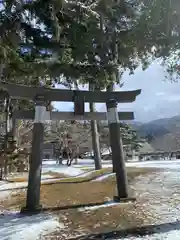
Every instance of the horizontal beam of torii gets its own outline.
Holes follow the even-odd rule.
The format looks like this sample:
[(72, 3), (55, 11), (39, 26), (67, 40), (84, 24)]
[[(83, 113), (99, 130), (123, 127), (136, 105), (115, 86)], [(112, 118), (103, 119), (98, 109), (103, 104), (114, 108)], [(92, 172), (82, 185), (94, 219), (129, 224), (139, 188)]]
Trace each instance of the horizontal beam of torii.
[(77, 96), (85, 102), (105, 103), (110, 99), (115, 99), (117, 102), (122, 103), (127, 103), (134, 102), (137, 96), (141, 93), (140, 89), (132, 91), (121, 91), (109, 92), (97, 91), (91, 92), (93, 91), (81, 91), (75, 90), (57, 89), (53, 89), (42, 87), (31, 87), (22, 85), (10, 84), (0, 82), (0, 89), (2, 89), (8, 92), (11, 99), (36, 100), (34, 99), (39, 95), (44, 96), (44, 99), (50, 101), (74, 102), (74, 97), (78, 97)]
[[(94, 113), (89, 112), (85, 112), (84, 115), (75, 115), (74, 112), (50, 112), (50, 121), (51, 120), (107, 120), (107, 113), (105, 112), (92, 112)], [(17, 119), (32, 120), (33, 120), (35, 116), (35, 112), (33, 110), (29, 110), (25, 111), (26, 110), (22, 110), (20, 111), (14, 111), (13, 114), (13, 118)], [(133, 120), (134, 118), (134, 113), (132, 112), (120, 112), (118, 113), (119, 117), (119, 120)], [(45, 119), (45, 120), (49, 120), (49, 119)]]

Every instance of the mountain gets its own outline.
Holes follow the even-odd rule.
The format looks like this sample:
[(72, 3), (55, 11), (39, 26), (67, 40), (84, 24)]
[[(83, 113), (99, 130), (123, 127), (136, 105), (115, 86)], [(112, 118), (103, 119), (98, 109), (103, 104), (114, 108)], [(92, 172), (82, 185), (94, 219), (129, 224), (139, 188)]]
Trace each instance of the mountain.
[(161, 126), (161, 124), (151, 123), (152, 122), (140, 125), (136, 125), (132, 127), (138, 132), (138, 135), (144, 138), (148, 137), (146, 136), (158, 137), (163, 136), (170, 132), (168, 127), (162, 124)]
[(147, 123), (145, 123), (143, 124), (144, 123), (139, 124), (141, 123), (135, 124), (137, 123), (132, 123), (131, 125), (134, 130), (136, 130), (136, 131), (138, 135), (139, 136), (143, 138), (147, 138), (149, 136), (156, 137), (163, 136), (168, 133), (169, 133), (168, 127), (167, 129), (164, 125), (162, 125), (151, 122)]
[(152, 147), (156, 150), (160, 150), (164, 151), (169, 150), (167, 151), (175, 150), (179, 150), (180, 148), (180, 116), (176, 116), (174, 117), (155, 120), (147, 123), (132, 122), (131, 124), (134, 130), (136, 130), (138, 135), (143, 138), (147, 138), (150, 143)]

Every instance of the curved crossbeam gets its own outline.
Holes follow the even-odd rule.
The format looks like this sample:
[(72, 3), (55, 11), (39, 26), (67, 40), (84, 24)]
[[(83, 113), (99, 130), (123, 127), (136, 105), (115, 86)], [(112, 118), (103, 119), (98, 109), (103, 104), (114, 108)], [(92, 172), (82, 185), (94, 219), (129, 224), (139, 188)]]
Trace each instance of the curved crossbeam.
[(104, 103), (108, 101), (108, 100), (112, 98), (116, 100), (117, 102), (122, 103), (127, 103), (134, 102), (137, 96), (141, 93), (140, 89), (132, 91), (107, 92), (96, 91), (92, 92), (88, 91), (83, 91), (60, 89), (51, 89), (43, 87), (32, 87), (21, 85), (2, 83), (1, 81), (0, 85), (0, 89), (2, 89), (8, 92), (12, 100), (13, 99), (34, 100), (36, 96), (41, 95), (43, 95), (46, 100), (53, 101), (73, 102), (74, 100), (74, 96), (77, 95), (84, 99), (84, 102), (89, 102)]

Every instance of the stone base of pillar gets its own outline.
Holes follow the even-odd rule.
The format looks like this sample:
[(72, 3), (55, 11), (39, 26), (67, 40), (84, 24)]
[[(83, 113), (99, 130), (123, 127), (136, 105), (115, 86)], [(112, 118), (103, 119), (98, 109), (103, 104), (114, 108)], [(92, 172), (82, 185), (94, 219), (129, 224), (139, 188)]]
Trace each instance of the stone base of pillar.
[(115, 202), (124, 203), (128, 202), (132, 202), (136, 201), (136, 198), (134, 197), (121, 198), (117, 196), (113, 196), (115, 197), (113, 198)]
[(43, 209), (42, 205), (37, 206), (32, 208), (25, 206), (27, 207), (22, 207), (20, 211), (20, 213), (27, 214), (37, 214), (43, 211)]

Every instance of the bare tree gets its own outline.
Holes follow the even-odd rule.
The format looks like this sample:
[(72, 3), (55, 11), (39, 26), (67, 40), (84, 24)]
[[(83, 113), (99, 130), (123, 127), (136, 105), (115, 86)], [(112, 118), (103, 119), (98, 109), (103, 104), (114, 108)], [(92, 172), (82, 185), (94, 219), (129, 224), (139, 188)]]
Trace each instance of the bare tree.
[(63, 157), (63, 156), (67, 158), (67, 165), (71, 165), (72, 161), (85, 152), (90, 149), (91, 149), (90, 136), (91, 131), (90, 130), (90, 124), (79, 121), (57, 121), (52, 123), (51, 127), (51, 131), (47, 134), (45, 134), (45, 141), (48, 142), (56, 142), (59, 148), (57, 148), (59, 151), (59, 156)]

